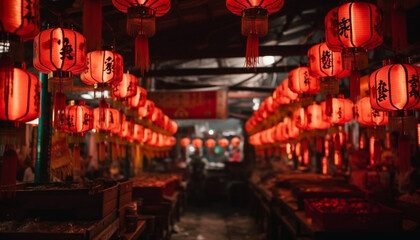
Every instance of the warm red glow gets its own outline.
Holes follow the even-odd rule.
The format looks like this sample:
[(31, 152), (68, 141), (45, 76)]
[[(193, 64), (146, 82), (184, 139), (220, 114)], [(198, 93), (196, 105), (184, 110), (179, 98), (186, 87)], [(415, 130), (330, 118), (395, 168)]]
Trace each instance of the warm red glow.
[(388, 123), (388, 112), (375, 110), (371, 106), (369, 97), (365, 97), (361, 99), (355, 104), (355, 120), (361, 124), (368, 125), (368, 126), (377, 125), (387, 125)]
[(383, 67), (377, 70), (370, 75), (369, 85), (370, 91), (370, 100), (373, 108), (379, 110), (385, 111), (408, 110), (412, 110), (420, 108), (419, 86), (420, 86), (420, 67), (415, 65), (403, 64), (392, 64)]
[(344, 48), (358, 48), (372, 49), (382, 44), (383, 37), (382, 36), (382, 15), (380, 10), (375, 5), (364, 2), (349, 2), (333, 9), (325, 16), (325, 33), (328, 46), (336, 51), (338, 51)]
[(135, 87), (137, 88), (136, 94), (133, 96), (128, 98), (128, 104), (131, 108), (135, 108), (144, 106), (146, 102), (147, 98), (147, 91), (143, 88), (139, 86)]
[(326, 111), (326, 103), (325, 101), (321, 103), (324, 121), (328, 121), (332, 124), (344, 124), (351, 121), (353, 118), (353, 105), (352, 101), (347, 99), (341, 98), (333, 98), (332, 101), (332, 114), (331, 116), (327, 116)]
[(180, 141), (181, 146), (185, 147), (189, 145), (191, 142), (189, 138), (182, 138)]
[(307, 67), (299, 67), (289, 72), (288, 79), (289, 77), (289, 88), (294, 92), (298, 94), (315, 94), (319, 92), (320, 88), (319, 79), (310, 75), (309, 68)]
[(137, 92), (138, 78), (132, 74), (124, 73), (122, 79), (119, 83), (113, 84), (113, 97), (122, 98), (126, 98), (135, 96)]
[(41, 32), (34, 38), (34, 47), (33, 66), (39, 71), (43, 73), (47, 73), (55, 71), (64, 71), (71, 72), (74, 74), (79, 74), (86, 69), (86, 40), (83, 35), (73, 30), (61, 28), (56, 28), (52, 29), (48, 29)]
[(92, 129), (93, 127), (93, 110), (90, 108), (86, 106), (84, 101), (79, 101), (78, 104), (74, 105), (70, 105), (66, 107), (65, 112), (65, 119), (64, 130), (71, 133), (77, 134), (81, 134)]
[(292, 101), (296, 100), (298, 98), (298, 94), (292, 91), (289, 87), (289, 79), (284, 79), (282, 83), (280, 85), (280, 94), (286, 97)]
[(419, 148), (420, 146), (420, 123), (417, 124), (417, 130), (418, 142)]
[(323, 157), (322, 162), (322, 174), (327, 175), (328, 167), (328, 161), (327, 157)]
[(204, 142), (200, 139), (198, 138), (194, 138), (196, 139), (193, 139), (192, 143), (194, 147), (198, 148), (202, 147), (203, 143)]
[[(121, 123), (120, 120), (120, 112), (116, 109), (110, 108), (108, 104), (104, 103), (106, 104), (100, 104), (100, 106), (99, 107), (94, 109), (94, 128), (99, 131), (112, 131), (112, 129), (117, 128), (118, 128)], [(130, 134), (131, 136), (134, 134)]]
[(237, 147), (238, 147), (241, 141), (239, 137), (233, 137), (231, 140), (231, 142), (232, 146)]
[(341, 167), (342, 163), (342, 157), (340, 151), (336, 150), (334, 152), (334, 162), (335, 166), (340, 167)]
[(121, 55), (115, 52), (111, 51), (95, 51), (87, 53), (87, 66), (86, 70), (81, 73), (80, 77), (81, 81), (88, 85), (99, 84), (119, 83), (123, 77), (123, 59)]
[(223, 148), (227, 147), (229, 145), (229, 141), (225, 138), (220, 139), (218, 141), (218, 145)]
[(316, 104), (312, 104), (307, 107), (307, 126), (308, 130), (322, 129), (326, 129), (330, 127), (330, 123), (326, 121), (324, 121), (322, 112), (322, 108), (321, 105)]
[(301, 107), (293, 112), (293, 121), (295, 122), (295, 126), (300, 129), (303, 130), (307, 129), (308, 127), (308, 121), (306, 111), (303, 107)]
[(342, 66), (342, 57), (340, 52), (334, 52), (330, 49), (328, 47), (326, 43), (320, 43), (310, 48), (307, 53), (310, 72), (312, 74), (315, 76), (324, 78), (329, 77), (333, 77), (340, 78), (345, 77), (349, 75), (349, 71), (345, 71)]
[(207, 139), (205, 142), (206, 147), (209, 148), (214, 148), (216, 145), (216, 141), (213, 139)]
[(369, 141), (369, 145), (370, 161), (370, 165), (373, 166), (375, 165), (375, 161), (374, 157), (375, 153), (375, 137), (373, 136), (371, 137), (370, 137)]
[(13, 78), (6, 78), (2, 75), (0, 79), (0, 119), (5, 120), (12, 121), (27, 122), (37, 118), (40, 116), (40, 98), (41, 84), (39, 79), (34, 75), (25, 70), (13, 68)]
[(170, 0), (114, 0), (112, 1), (115, 7), (122, 12), (127, 13), (129, 7), (136, 6), (142, 6), (149, 7), (153, 9), (156, 17), (159, 17), (164, 15), (170, 10), (171, 2)]
[(285, 136), (287, 136), (292, 139), (297, 138), (299, 135), (299, 128), (296, 127), (296, 123), (289, 118), (290, 117), (285, 117), (283, 121), (287, 127), (285, 129), (286, 131)]
[(0, 14), (0, 31), (15, 34), (21, 37), (25, 40), (33, 39), (39, 32), (40, 27), (39, 25), (40, 21), (39, 6), (39, 0), (34, 0), (30, 1), (24, 0), (8, 0), (6, 1), (1, 1)]
[(259, 7), (262, 8), (267, 9), (269, 15), (270, 14), (271, 14), (278, 11), (283, 7), (284, 1), (285, 0), (227, 0), (226, 3), (226, 7), (233, 13), (241, 17), (243, 9)]
[(145, 118), (150, 118), (154, 111), (155, 105), (153, 101), (149, 100), (146, 99), (145, 104), (142, 106), (138, 107), (138, 116), (140, 119)]

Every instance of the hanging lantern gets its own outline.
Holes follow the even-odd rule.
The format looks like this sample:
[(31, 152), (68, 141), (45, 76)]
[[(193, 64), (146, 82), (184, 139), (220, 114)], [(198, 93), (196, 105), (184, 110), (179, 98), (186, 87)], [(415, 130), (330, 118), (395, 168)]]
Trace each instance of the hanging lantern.
[[(375, 5), (364, 2), (349, 2), (343, 4), (340, 6), (332, 9), (325, 17), (325, 29), (326, 41), (328, 45), (332, 50), (337, 51), (343, 50), (344, 58), (350, 57), (352, 55), (356, 57), (358, 62), (366, 66), (367, 58), (367, 50), (376, 48), (381, 45), (383, 40), (382, 31), (382, 13)], [(363, 55), (363, 59), (359, 57)], [(348, 64), (344, 64), (345, 67)], [(352, 68), (344, 67), (348, 69)]]
[(143, 138), (144, 127), (143, 126), (138, 124), (134, 124), (133, 136), (131, 136), (131, 140), (139, 142), (141, 142)]
[(101, 87), (110, 83), (117, 83), (121, 81), (123, 76), (123, 59), (121, 55), (112, 51), (102, 50), (100, 51), (95, 51), (87, 53), (87, 67), (85, 71), (81, 73), (80, 77), (81, 81), (88, 85), (99, 84)]
[(145, 144), (151, 140), (152, 136), (152, 130), (149, 128), (144, 128), (143, 137), (143, 138), (141, 142)]
[[(117, 136), (120, 135), (123, 127), (123, 124), (126, 120), (126, 115), (122, 112), (120, 110), (118, 114), (119, 118), (119, 124), (115, 124), (115, 128), (114, 126), (111, 130), (111, 133)], [(117, 114), (116, 111), (115, 114)]]
[(216, 141), (213, 139), (209, 139), (205, 141), (205, 144), (207, 148), (211, 149), (215, 147), (216, 145)]
[(259, 37), (267, 36), (268, 30), (268, 15), (269, 15), (278, 11), (283, 7), (284, 0), (257, 0), (253, 1), (243, 0), (226, 0), (226, 6), (232, 13), (242, 17), (242, 21), (241, 28), (242, 35), (247, 36), (246, 63), (246, 68), (256, 68), (258, 62), (259, 52)]
[(143, 118), (147, 118), (147, 119), (151, 118), (151, 114), (152, 115), (154, 111), (155, 105), (153, 101), (149, 100), (146, 99), (145, 104), (142, 106), (138, 108), (138, 117), (142, 119)]
[(231, 145), (235, 147), (238, 147), (241, 141), (240, 138), (236, 137), (233, 137), (231, 140)]
[(350, 100), (342, 98), (332, 98), (332, 112), (331, 116), (329, 116), (325, 113), (326, 111), (326, 101), (322, 102), (321, 104), (323, 115), (324, 121), (328, 121), (332, 124), (344, 124), (351, 121), (353, 118), (353, 104)]
[(181, 146), (186, 147), (191, 143), (190, 139), (188, 138), (182, 138), (180, 141)]
[(385, 111), (412, 110), (420, 108), (419, 88), (420, 84), (420, 67), (408, 64), (390, 64), (392, 65), (387, 65), (377, 70), (370, 75), (369, 87), (370, 89), (370, 100), (373, 108), (378, 110)]
[(135, 108), (139, 107), (144, 106), (145, 103), (147, 98), (147, 91), (143, 88), (139, 86), (137, 86), (137, 88), (136, 95), (132, 96), (133, 97), (128, 98), (128, 104), (131, 108)]
[(225, 138), (220, 139), (218, 141), (218, 145), (223, 148), (227, 147), (229, 145), (229, 141)]
[(308, 67), (299, 67), (289, 72), (288, 77), (289, 81), (288, 82), (290, 90), (298, 94), (314, 94), (318, 93), (320, 89), (319, 80), (318, 78), (314, 77), (311, 75)]
[(328, 121), (324, 121), (321, 105), (316, 104), (312, 104), (307, 107), (307, 126), (308, 130), (322, 129), (326, 129), (330, 127), (330, 123)]
[(285, 125), (286, 134), (288, 137), (289, 138), (294, 139), (298, 137), (300, 132), (296, 125), (296, 124), (291, 118), (287, 117), (285, 117), (283, 121)]
[(170, 9), (170, 0), (153, 0), (149, 1), (139, 0), (113, 0), (113, 4), (118, 10), (127, 14), (127, 31), (130, 36), (136, 37), (135, 46), (136, 58), (135, 56), (136, 67), (140, 67), (142, 75), (149, 70), (149, 61), (148, 38), (153, 36), (155, 33), (155, 17), (159, 17), (165, 15)]
[(293, 122), (294, 122), (296, 127), (302, 130), (306, 130), (308, 127), (308, 123), (307, 114), (305, 108), (301, 107), (293, 111)]
[(160, 125), (158, 124), (162, 121), (163, 115), (162, 110), (160, 109), (161, 108), (155, 107), (152, 116), (151, 114), (151, 118), (149, 120), (155, 124), (156, 125)]
[(176, 122), (172, 120), (169, 120), (169, 126), (168, 130), (171, 134), (175, 134), (177, 132), (178, 128), (178, 126)]
[(75, 104), (73, 100), (70, 105), (66, 107), (65, 116), (65, 121), (66, 131), (77, 135), (83, 135), (87, 131), (91, 130), (93, 127), (93, 110), (85, 105), (85, 101), (80, 100)]
[(34, 47), (33, 66), (39, 71), (43, 73), (56, 72), (60, 79), (62, 80), (63, 72), (67, 72), (75, 74), (79, 74), (85, 70), (86, 66), (86, 41), (83, 35), (73, 30), (61, 28), (56, 28), (52, 29), (48, 29), (41, 32), (34, 38)]
[(283, 95), (282, 90), (282, 85), (280, 84), (273, 92), (272, 96), (276, 106), (286, 105), (290, 103), (290, 99), (287, 97)]
[(360, 76), (359, 69), (367, 68), (368, 62), (367, 50), (375, 48), (382, 44), (383, 39), (382, 22), (382, 13), (375, 5), (364, 2), (349, 2), (331, 10), (326, 16), (325, 20), (326, 28), (326, 38), (328, 46), (335, 51), (342, 51), (343, 57), (343, 68), (351, 70), (350, 81), (351, 99), (355, 102), (360, 94)]
[(285, 141), (287, 140), (288, 136), (287, 134), (287, 136), (284, 134), (285, 130), (284, 131), (285, 126), (284, 122), (279, 122), (275, 127), (274, 138), (276, 142)]
[(113, 84), (113, 97), (121, 98), (123, 99), (135, 96), (137, 92), (138, 88), (137, 89), (138, 83), (138, 79), (137, 77), (133, 75), (128, 73), (124, 73), (122, 79), (119, 83)]
[(25, 40), (33, 39), (39, 32), (39, 15), (39, 0), (9, 0), (7, 1), (2, 1), (0, 11), (0, 32), (6, 32), (11, 33), (17, 35), (21, 37)]
[(370, 98), (366, 97), (361, 99), (355, 105), (355, 120), (361, 124), (369, 126), (383, 126), (388, 124), (388, 112), (383, 111), (379, 111), (371, 107)]
[(38, 78), (34, 75), (25, 70), (13, 68), (13, 78), (5, 78), (4, 76), (0, 76), (0, 119), (10, 121), (28, 122), (39, 117), (40, 115), (40, 96), (41, 84)]
[(99, 107), (94, 109), (94, 128), (98, 131), (110, 131), (115, 128), (117, 128), (120, 124), (120, 112), (116, 109), (110, 108), (109, 104), (106, 103), (105, 100), (102, 100)]
[(280, 94), (281, 94), (285, 97), (289, 98), (292, 101), (297, 100), (298, 96), (298, 94), (292, 91), (289, 87), (289, 79), (285, 78), (287, 79), (282, 80), (284, 81), (280, 84)]
[(203, 143), (204, 142), (200, 139), (198, 138), (194, 138), (196, 139), (193, 139), (192, 143), (195, 148), (199, 148), (202, 147)]
[(124, 139), (131, 139), (134, 134), (134, 121), (127, 120), (124, 120), (123, 124), (122, 122), (122, 128), (120, 133), (120, 137)]

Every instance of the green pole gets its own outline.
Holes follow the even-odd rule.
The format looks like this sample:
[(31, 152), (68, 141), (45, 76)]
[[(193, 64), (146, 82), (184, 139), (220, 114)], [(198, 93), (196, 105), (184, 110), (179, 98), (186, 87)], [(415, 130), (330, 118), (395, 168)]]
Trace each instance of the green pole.
[(52, 122), (51, 99), (51, 93), (48, 92), (48, 74), (39, 73), (39, 78), (41, 82), (41, 113), (39, 119), (37, 141), (36, 152), (35, 175), (35, 183), (48, 182), (49, 180), (49, 166), (51, 157), (51, 128)]

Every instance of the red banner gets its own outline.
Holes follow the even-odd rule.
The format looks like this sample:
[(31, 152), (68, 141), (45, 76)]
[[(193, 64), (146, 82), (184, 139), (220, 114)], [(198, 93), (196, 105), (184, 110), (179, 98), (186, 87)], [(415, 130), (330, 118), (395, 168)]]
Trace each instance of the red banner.
[(157, 107), (161, 108), (164, 113), (173, 119), (226, 119), (228, 114), (227, 109), (227, 88), (200, 88), (202, 89), (186, 90), (176, 90), (154, 91), (148, 92), (148, 98), (153, 101)]

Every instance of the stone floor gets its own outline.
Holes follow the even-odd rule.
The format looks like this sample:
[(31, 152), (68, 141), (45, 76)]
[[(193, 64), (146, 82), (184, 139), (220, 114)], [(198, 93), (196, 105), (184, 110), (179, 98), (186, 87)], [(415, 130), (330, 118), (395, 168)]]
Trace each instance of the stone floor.
[(175, 229), (176, 233), (172, 233), (171, 240), (243, 240), (247, 239), (252, 240), (259, 240), (263, 239), (264, 235), (258, 232), (257, 228), (254, 221), (246, 207), (235, 207), (229, 206), (224, 203), (214, 203), (207, 206), (199, 206), (187, 207), (181, 218), (181, 221), (176, 223)]

